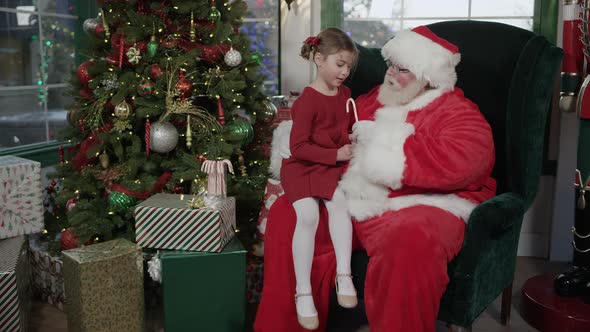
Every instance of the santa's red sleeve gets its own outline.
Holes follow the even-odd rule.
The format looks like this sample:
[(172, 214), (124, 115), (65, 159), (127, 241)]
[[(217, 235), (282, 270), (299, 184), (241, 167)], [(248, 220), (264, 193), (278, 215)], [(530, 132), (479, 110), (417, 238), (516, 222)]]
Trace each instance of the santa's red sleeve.
[(292, 110), (292, 115), (293, 123), (290, 135), (290, 148), (291, 154), (295, 159), (328, 165), (336, 165), (337, 153), (337, 149), (325, 148), (313, 143), (311, 140), (313, 124), (315, 119), (315, 113), (316, 107), (314, 107), (312, 98), (302, 95), (294, 104)]
[(392, 189), (398, 189), (403, 186), (427, 189), (432, 192), (447, 192), (482, 185), (488, 178), (495, 160), (494, 147), (491, 128), (477, 107), (459, 94), (450, 94), (444, 102), (434, 107), (428, 107), (413, 114), (409, 112), (407, 121), (391, 128), (391, 137), (395, 137), (385, 149), (383, 145), (368, 148), (365, 162), (367, 175), (371, 180), (388, 186)]

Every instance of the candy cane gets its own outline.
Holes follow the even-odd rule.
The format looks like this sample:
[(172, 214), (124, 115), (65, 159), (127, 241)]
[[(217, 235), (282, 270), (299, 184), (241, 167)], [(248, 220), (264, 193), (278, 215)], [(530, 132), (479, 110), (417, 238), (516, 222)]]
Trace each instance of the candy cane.
[(207, 180), (208, 196), (216, 196), (227, 197), (227, 189), (225, 171), (225, 166), (227, 165), (229, 172), (233, 173), (233, 166), (229, 160), (225, 159), (226, 160), (217, 161), (207, 160), (203, 162), (201, 169), (203, 172), (207, 173)]
[(349, 105), (351, 102), (353, 106), (353, 110), (355, 118), (355, 122), (358, 122), (358, 116), (355, 102), (353, 98), (349, 98), (346, 103), (346, 109), (347, 115), (349, 112)]

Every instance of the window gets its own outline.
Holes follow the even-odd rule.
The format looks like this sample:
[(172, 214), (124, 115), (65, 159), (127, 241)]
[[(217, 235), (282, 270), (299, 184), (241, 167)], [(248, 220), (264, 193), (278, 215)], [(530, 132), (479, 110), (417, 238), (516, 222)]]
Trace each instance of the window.
[(259, 54), (261, 63), (260, 64), (262, 74), (266, 76), (263, 92), (270, 96), (279, 94), (279, 15), (280, 0), (245, 0), (249, 9), (249, 16), (243, 19), (244, 23), (241, 29), (242, 32), (248, 34), (252, 43), (251, 50)]
[(65, 94), (72, 71), (75, 67), (75, 52), (74, 33), (77, 17), (74, 10), (76, 0), (0, 0), (0, 151), (13, 147), (37, 143), (47, 143), (55, 139), (55, 133), (66, 126), (66, 113), (65, 106), (72, 101)]
[(364, 46), (373, 47), (381, 47), (397, 31), (422, 25), (448, 20), (464, 20), (462, 19), (493, 21), (517, 26), (529, 30), (533, 30), (533, 21), (535, 0), (423, 0), (419, 1), (403, 0), (344, 0), (343, 5), (344, 16), (343, 29), (351, 34), (352, 39)]

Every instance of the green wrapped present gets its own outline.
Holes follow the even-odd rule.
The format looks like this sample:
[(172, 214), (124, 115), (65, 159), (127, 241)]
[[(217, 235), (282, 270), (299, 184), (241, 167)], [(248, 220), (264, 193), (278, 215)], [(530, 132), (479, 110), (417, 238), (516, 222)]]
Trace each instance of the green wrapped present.
[(141, 247), (162, 249), (219, 252), (233, 238), (236, 225), (235, 206), (235, 197), (220, 198), (215, 208), (204, 208), (192, 209), (188, 203), (200, 197), (192, 195), (180, 195), (159, 193), (152, 196), (137, 206), (134, 211), (136, 231), (136, 241)]
[(245, 318), (246, 251), (235, 236), (220, 253), (173, 251), (161, 252), (164, 311), (164, 323), (166, 332), (194, 331), (220, 332), (238, 332), (243, 330)]
[(30, 273), (27, 250), (28, 246), (24, 237), (20, 236), (0, 241), (0, 331), (28, 331), (30, 309), (31, 309)]
[(135, 244), (125, 239), (117, 239), (111, 241), (69, 250), (63, 251), (63, 263), (64, 283), (66, 302), (65, 306), (69, 331), (91, 331), (96, 332), (127, 331), (144, 331), (143, 261), (141, 248)]

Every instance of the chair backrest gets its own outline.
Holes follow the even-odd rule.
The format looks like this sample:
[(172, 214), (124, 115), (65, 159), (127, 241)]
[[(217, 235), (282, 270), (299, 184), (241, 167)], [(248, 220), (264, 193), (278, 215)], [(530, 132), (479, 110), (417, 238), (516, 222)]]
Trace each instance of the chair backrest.
[[(457, 86), (463, 90), (468, 98), (478, 105), (492, 127), (496, 151), (496, 162), (493, 174), (498, 183), (498, 193), (510, 191), (520, 194), (525, 200), (528, 207), (536, 195), (541, 170), (546, 123), (552, 93), (562, 54), (561, 50), (551, 45), (546, 39), (526, 30), (500, 23), (473, 21), (450, 21), (427, 25), (433, 32), (458, 46), (461, 54), (461, 61), (457, 68), (458, 79)], [(387, 68), (377, 49), (368, 49), (360, 47), (361, 59), (357, 68), (347, 82), (355, 97), (382, 82)]]

